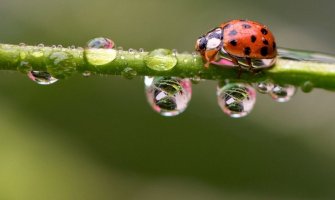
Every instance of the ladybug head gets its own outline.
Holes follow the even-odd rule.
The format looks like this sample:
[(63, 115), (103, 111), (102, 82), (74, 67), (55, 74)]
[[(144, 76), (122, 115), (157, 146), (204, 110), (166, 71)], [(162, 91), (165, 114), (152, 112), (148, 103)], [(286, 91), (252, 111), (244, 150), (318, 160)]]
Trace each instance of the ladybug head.
[(221, 48), (223, 44), (223, 33), (222, 28), (218, 27), (210, 31), (204, 35), (198, 38), (198, 39), (196, 42), (195, 49), (208, 61), (214, 59), (215, 55), (218, 53)]

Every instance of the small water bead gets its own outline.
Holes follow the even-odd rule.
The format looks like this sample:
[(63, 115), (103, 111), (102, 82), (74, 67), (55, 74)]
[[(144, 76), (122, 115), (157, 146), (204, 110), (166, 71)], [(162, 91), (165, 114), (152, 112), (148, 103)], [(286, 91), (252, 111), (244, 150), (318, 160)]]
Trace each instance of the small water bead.
[(114, 48), (115, 45), (113, 41), (107, 38), (99, 37), (97, 38), (95, 38), (89, 41), (87, 45), (88, 48), (105, 49), (110, 49)]
[(256, 83), (256, 88), (258, 92), (265, 94), (269, 93), (273, 89), (274, 85), (272, 82), (268, 81), (261, 81), (263, 82)]
[(57, 45), (57, 48), (63, 48), (63, 46), (61, 45)]
[(165, 49), (157, 49), (152, 51), (147, 55), (145, 56), (144, 61), (147, 66), (148, 67), (153, 70), (158, 71), (166, 71), (170, 70), (174, 67), (175, 67), (177, 63), (177, 59), (176, 58), (173, 54), (171, 50)]
[(76, 69), (77, 65), (73, 58), (72, 54), (69, 53), (65, 51), (54, 51), (49, 55), (49, 59), (50, 61), (46, 66), (49, 73), (53, 76), (58, 79), (63, 79), (68, 77), (71, 76)]
[(172, 77), (173, 78), (163, 77), (145, 77), (145, 87), (147, 99), (149, 103), (155, 111), (159, 113), (164, 116), (175, 116), (181, 113), (186, 109), (191, 98), (192, 93), (191, 82), (189, 79), (184, 79)]
[(24, 47), (27, 45), (24, 43), (19, 43), (19, 46)]
[(238, 118), (243, 117), (249, 114), (252, 110), (256, 101), (256, 90), (248, 84), (242, 83), (230, 83), (221, 87), (217, 87), (217, 91), (218, 103), (223, 112), (229, 116), (234, 118)]
[(90, 77), (91, 76), (91, 72), (89, 71), (85, 71), (81, 74), (85, 77)]
[(314, 84), (310, 81), (306, 81), (306, 83), (305, 81), (301, 87), (301, 90), (306, 93), (308, 93), (312, 91), (314, 87)]
[(133, 54), (135, 53), (135, 50), (131, 48), (129, 48), (128, 51), (128, 53)]
[(100, 38), (95, 38), (89, 41), (87, 46), (89, 47), (85, 50), (85, 55), (88, 63), (96, 66), (105, 65), (111, 62), (116, 58), (117, 52), (113, 47), (114, 47), (114, 42), (111, 40), (106, 38), (98, 37)]
[(130, 67), (126, 67), (121, 73), (121, 75), (125, 78), (130, 80), (131, 79), (132, 79), (137, 76), (137, 71)]
[(54, 83), (58, 81), (59, 80), (51, 76), (48, 72), (40, 71), (31, 71), (29, 72), (28, 73), (28, 77), (32, 80), (38, 84), (43, 85), (49, 85)]
[(140, 53), (144, 53), (146, 51), (142, 48), (140, 48), (139, 51)]
[(44, 44), (41, 43), (37, 45), (39, 48), (44, 48)]
[(292, 85), (288, 85), (282, 86), (278, 85), (274, 85), (274, 86), (271, 92), (270, 91), (270, 95), (275, 101), (280, 102), (286, 102), (290, 100), (291, 98), (295, 93), (296, 92), (296, 88)]

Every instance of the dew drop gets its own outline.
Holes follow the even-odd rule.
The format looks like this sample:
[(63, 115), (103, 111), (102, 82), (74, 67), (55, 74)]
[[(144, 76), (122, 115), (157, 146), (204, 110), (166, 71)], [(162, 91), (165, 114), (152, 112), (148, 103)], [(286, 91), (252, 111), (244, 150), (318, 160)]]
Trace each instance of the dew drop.
[(280, 102), (286, 102), (290, 100), (291, 98), (295, 93), (296, 92), (296, 88), (292, 85), (288, 85), (282, 86), (278, 85), (274, 85), (274, 86), (271, 92), (270, 91), (270, 95), (275, 101)]
[(28, 77), (32, 80), (38, 84), (43, 85), (49, 85), (54, 83), (58, 81), (59, 80), (51, 76), (48, 72), (40, 71), (31, 71), (29, 72), (28, 73)]
[(27, 45), (24, 43), (19, 43), (19, 46), (23, 47)]
[(41, 43), (37, 45), (39, 48), (44, 48), (44, 44)]
[(134, 69), (130, 67), (126, 67), (121, 73), (122, 76), (127, 79), (134, 79), (132, 78), (136, 77), (137, 73), (135, 69), (134, 71)]
[(152, 108), (157, 112), (164, 116), (175, 116), (181, 113), (186, 109), (191, 98), (192, 93), (191, 82), (189, 79), (184, 79), (172, 77), (173, 78), (163, 77), (145, 77), (145, 87), (147, 99)]
[(135, 53), (135, 50), (131, 48), (129, 48), (128, 51), (128, 53), (133, 54)]
[(256, 101), (256, 90), (248, 84), (240, 83), (229, 83), (221, 87), (217, 87), (217, 91), (218, 103), (224, 113), (233, 118), (238, 118), (243, 117), (249, 114), (252, 110)]
[(90, 77), (91, 76), (91, 72), (89, 71), (85, 71), (81, 74), (85, 77)]
[(106, 38), (98, 37), (100, 38), (95, 38), (89, 41), (87, 46), (89, 47), (85, 49), (85, 56), (87, 60), (88, 63), (95, 66), (105, 65), (111, 62), (116, 58), (117, 52), (113, 47), (114, 47), (114, 42), (111, 40)]
[(140, 53), (144, 53), (146, 51), (142, 48), (140, 48), (139, 51)]
[(301, 90), (306, 93), (308, 93), (312, 91), (314, 87), (314, 85), (311, 81), (307, 81), (303, 83), (301, 87)]
[(147, 66), (148, 67), (153, 70), (158, 71), (167, 71), (172, 69), (177, 64), (177, 60), (175, 56), (173, 56), (173, 54), (171, 50), (165, 49), (157, 49), (152, 51), (147, 55), (145, 56), (144, 61)]
[(70, 53), (63, 51), (53, 51), (49, 56), (49, 62), (46, 67), (49, 73), (53, 76), (58, 79), (63, 79), (68, 77), (71, 76), (76, 69), (76, 64), (73, 57)]
[(63, 46), (61, 45), (57, 45), (57, 48), (63, 48)]
[(258, 92), (265, 94), (269, 93), (273, 89), (274, 85), (272, 82), (268, 81), (264, 81), (256, 83), (256, 88)]

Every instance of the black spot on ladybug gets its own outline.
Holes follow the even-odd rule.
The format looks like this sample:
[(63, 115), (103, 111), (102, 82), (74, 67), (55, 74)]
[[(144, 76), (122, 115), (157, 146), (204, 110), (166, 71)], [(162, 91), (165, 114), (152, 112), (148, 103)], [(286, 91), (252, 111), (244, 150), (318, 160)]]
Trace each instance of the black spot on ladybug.
[(267, 35), (268, 33), (268, 32), (264, 27), (263, 29), (262, 27), (261, 32), (263, 35)]
[(267, 40), (263, 38), (263, 44), (265, 45), (269, 45), (269, 44), (268, 40)]
[(276, 44), (277, 43), (273, 42), (273, 49), (276, 49)]
[(247, 24), (242, 24), (242, 27), (245, 29), (250, 29), (251, 27), (251, 25)]
[(207, 43), (207, 39), (204, 37), (203, 37), (199, 40), (199, 44), (197, 45), (199, 45), (199, 49), (202, 50), (206, 49)]
[(226, 24), (223, 28), (223, 29), (227, 29), (227, 28), (231, 27), (231, 24)]
[(245, 47), (244, 50), (244, 54), (246, 55), (250, 55), (251, 51), (251, 48), (249, 47)]
[(232, 30), (231, 32), (230, 30), (229, 36), (233, 36), (237, 34), (237, 31), (236, 30)]
[(260, 51), (261, 55), (263, 56), (267, 56), (268, 54), (268, 47), (265, 46), (261, 48)]
[(229, 42), (232, 46), (236, 46), (237, 45), (237, 41), (236, 40), (232, 40)]
[(252, 35), (251, 37), (251, 41), (253, 44), (256, 40), (257, 39), (255, 35)]

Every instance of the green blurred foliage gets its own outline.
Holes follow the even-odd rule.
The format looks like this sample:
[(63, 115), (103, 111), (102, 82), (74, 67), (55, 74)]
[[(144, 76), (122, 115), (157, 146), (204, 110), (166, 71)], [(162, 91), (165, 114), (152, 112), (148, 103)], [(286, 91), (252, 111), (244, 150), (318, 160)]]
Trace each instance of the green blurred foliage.
[[(38, 86), (20, 73), (0, 72), (0, 200), (24, 200), (123, 199), (128, 200), (211, 199), (335, 199), (335, 170), (335, 137), (333, 92), (316, 90), (308, 94), (300, 92), (289, 102), (284, 104), (275, 103), (267, 95), (259, 95), (254, 111), (248, 117), (241, 119), (231, 119), (223, 114), (216, 103), (215, 82), (209, 81), (194, 85), (192, 102), (186, 112), (174, 118), (164, 118), (153, 112), (147, 104), (144, 93), (143, 77), (131, 81), (111, 76), (96, 76), (85, 78), (78, 75), (50, 86)], [(256, 20), (268, 25), (275, 34), (280, 46), (301, 49), (335, 53), (334, 40), (335, 28), (333, 15), (334, 1), (321, 0), (316, 4), (313, 0), (282, 1), (189, 1), (160, 1), (62, 0), (53, 1), (37, 0), (2, 0), (0, 6), (1, 43), (56, 44), (83, 46), (90, 39), (97, 36), (111, 37), (118, 45), (125, 47), (151, 49), (161, 47), (192, 51), (196, 37), (225, 20), (240, 18)]]

